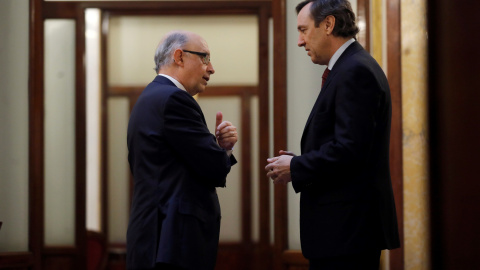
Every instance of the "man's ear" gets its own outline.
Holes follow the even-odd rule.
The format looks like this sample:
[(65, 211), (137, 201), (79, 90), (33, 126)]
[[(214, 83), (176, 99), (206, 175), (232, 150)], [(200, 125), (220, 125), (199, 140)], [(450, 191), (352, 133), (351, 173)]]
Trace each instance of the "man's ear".
[(184, 66), (183, 57), (183, 51), (181, 49), (177, 49), (177, 51), (176, 49), (173, 56), (174, 58), (174, 62), (178, 65), (183, 67)]
[(325, 28), (327, 35), (330, 35), (333, 31), (335, 24), (335, 17), (333, 15), (329, 15), (324, 19), (325, 23)]

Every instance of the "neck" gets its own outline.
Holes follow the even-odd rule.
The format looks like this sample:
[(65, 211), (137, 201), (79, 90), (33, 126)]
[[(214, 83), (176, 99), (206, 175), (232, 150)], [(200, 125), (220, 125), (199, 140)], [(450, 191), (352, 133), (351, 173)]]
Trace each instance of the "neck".
[(332, 40), (332, 49), (331, 56), (346, 42), (352, 38), (350, 37), (345, 38), (343, 37), (333, 37)]
[(173, 78), (179, 82), (183, 85), (183, 80), (181, 80), (181, 77), (177, 69), (173, 67), (164, 67), (158, 70), (157, 74), (164, 74), (169, 76)]

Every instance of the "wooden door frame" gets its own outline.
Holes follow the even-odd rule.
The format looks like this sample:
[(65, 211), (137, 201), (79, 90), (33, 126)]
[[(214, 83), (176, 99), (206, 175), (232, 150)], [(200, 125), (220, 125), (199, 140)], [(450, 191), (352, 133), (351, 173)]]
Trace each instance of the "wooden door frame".
[[(29, 269), (42, 269), (46, 262), (56, 265), (70, 265), (76, 269), (85, 269), (86, 263), (85, 194), (86, 190), (85, 183), (86, 154), (85, 149), (86, 144), (85, 139), (85, 74), (83, 68), (83, 53), (85, 49), (84, 22), (83, 13), (78, 10), (75, 5), (67, 5), (64, 11), (65, 3), (48, 3), (41, 0), (30, 0), (30, 20), (29, 97), (29, 182), (29, 247), (32, 255), (31, 259), (27, 260)], [(44, 159), (44, 37), (44, 23), (45, 19), (71, 19), (75, 21), (75, 123), (75, 207), (74, 246), (64, 246), (46, 247), (44, 243), (45, 215), (44, 202), (45, 198)]]
[[(169, 15), (257, 15), (259, 24), (259, 57), (258, 61), (259, 73), (259, 87), (232, 86), (228, 87), (211, 87), (201, 96), (239, 96), (242, 101), (243, 114), (250, 105), (246, 100), (253, 95), (259, 95), (259, 123), (264, 123), (269, 121), (268, 82), (268, 21), (271, 16), (271, 1), (226, 1), (220, 2), (201, 1), (197, 2), (150, 2), (143, 4), (124, 2), (115, 4), (105, 3), (88, 7), (101, 8), (103, 26), (110, 16), (136, 16)], [(250, 166), (250, 160), (242, 158), (242, 185), (241, 189), (242, 199), (241, 212), (242, 220), (241, 243), (220, 243), (219, 252), (219, 259), (223, 252), (237, 256), (236, 261), (243, 264), (250, 263), (248, 259), (238, 259), (238, 257), (252, 256), (259, 259), (253, 259), (252, 265), (261, 269), (269, 268), (269, 260), (263, 259), (270, 256), (270, 218), (269, 211), (270, 207), (269, 184), (263, 171), (259, 170), (259, 188), (259, 243), (252, 243), (251, 212), (251, 182), (249, 178)], [(102, 82), (103, 86), (102, 95), (103, 112), (102, 137), (106, 138), (106, 96), (118, 95), (127, 90), (138, 94), (145, 86), (134, 86), (130, 89), (119, 87), (108, 86), (106, 48), (108, 32), (104, 26), (102, 35)], [(269, 132), (263, 129), (259, 137), (259, 169), (264, 167), (263, 161), (268, 158), (269, 143)], [(102, 226), (104, 233), (108, 234), (108, 220), (106, 216), (108, 205), (107, 194), (104, 193), (102, 214), (103, 218)], [(242, 123), (242, 132), (244, 140), (242, 153), (249, 153), (250, 142), (244, 139), (250, 137), (250, 130), (244, 128), (248, 123)], [(103, 156), (102, 167), (106, 168), (108, 161), (105, 154), (108, 146), (106, 140), (102, 139)], [(102, 179), (103, 190), (106, 190), (108, 175), (104, 168)], [(120, 244), (115, 246), (117, 250), (125, 248)], [(136, 100), (136, 95), (128, 97), (131, 100)], [(242, 115), (242, 119), (248, 116)]]
[[(105, 2), (99, 1), (77, 2), (64, 1), (54, 2), (45, 2), (41, 0), (30, 0), (30, 67), (29, 98), (30, 102), (29, 170), (30, 183), (29, 204), (29, 240), (30, 252), (14, 254), (0, 255), (0, 269), (4, 266), (42, 269), (47, 258), (49, 263), (59, 266), (71, 265), (76, 269), (84, 269), (86, 264), (86, 213), (86, 171), (86, 146), (85, 71), (84, 63), (85, 43), (84, 12), (86, 8), (98, 8), (104, 11), (117, 14), (132, 15), (140, 13), (146, 15), (217, 15), (232, 14), (241, 15), (254, 14), (259, 17), (259, 84), (258, 88), (260, 116), (260, 123), (268, 122), (268, 20), (271, 16), (271, 0), (245, 1), (164, 1), (154, 2), (150, 1), (140, 2), (129, 1), (121, 2)], [(44, 178), (43, 174), (44, 138), (44, 66), (44, 20), (50, 18), (73, 19), (76, 23), (76, 124), (76, 138), (75, 229), (75, 247), (44, 247)], [(270, 252), (270, 226), (268, 182), (260, 169), (259, 173), (260, 205), (260, 239), (257, 248), (262, 256)], [(268, 157), (268, 130), (260, 135), (260, 163)], [(242, 215), (250, 217), (249, 209), (251, 201), (243, 205)], [(242, 230), (242, 239), (251, 239), (251, 229)], [(251, 188), (247, 184), (243, 192)], [(104, 77), (102, 82), (108, 81)], [(265, 263), (264, 259), (258, 262)], [(260, 168), (264, 165), (259, 163)]]

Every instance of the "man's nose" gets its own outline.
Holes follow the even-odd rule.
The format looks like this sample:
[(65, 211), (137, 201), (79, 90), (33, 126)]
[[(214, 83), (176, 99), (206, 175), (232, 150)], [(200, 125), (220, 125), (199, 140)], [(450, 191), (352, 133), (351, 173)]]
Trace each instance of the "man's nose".
[(214, 67), (213, 69), (213, 65), (210, 61), (209, 64), (207, 66), (207, 72), (211, 73), (209, 74), (214, 74), (215, 72)]
[(305, 46), (305, 42), (303, 38), (299, 35), (298, 42), (297, 40), (297, 45), (300, 47)]

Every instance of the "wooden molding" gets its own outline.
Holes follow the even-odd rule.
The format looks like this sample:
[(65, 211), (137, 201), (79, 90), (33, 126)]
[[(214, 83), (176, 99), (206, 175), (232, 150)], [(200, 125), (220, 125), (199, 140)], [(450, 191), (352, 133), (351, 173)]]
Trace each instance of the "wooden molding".
[(0, 253), (0, 269), (9, 269), (16, 268), (14, 269), (21, 268), (19, 269), (33, 267), (34, 261), (35, 261), (33, 252), (3, 252), (5, 253)]
[[(287, 114), (286, 63), (286, 0), (277, 0), (272, 3), (273, 18), (275, 22), (273, 28), (274, 35), (273, 39), (274, 45), (273, 51), (274, 67), (273, 84), (274, 92), (273, 96), (274, 142), (274, 152), (276, 153), (282, 149), (286, 149), (287, 139)], [(274, 253), (273, 269), (278, 270), (287, 269), (283, 263), (283, 253), (288, 247), (288, 234), (287, 191), (286, 186), (280, 185), (274, 187)]]
[(387, 75), (390, 86), (392, 103), (392, 116), (390, 146), (390, 164), (391, 178), (395, 200), (397, 217), (401, 248), (390, 251), (390, 270), (404, 270), (404, 239), (403, 224), (404, 220), (403, 215), (403, 144), (402, 117), (402, 104), (401, 65), (401, 15), (400, 0), (388, 0), (387, 3), (387, 64)]
[(357, 3), (357, 25), (358, 27), (359, 25), (360, 31), (358, 35), (358, 40), (359, 42), (365, 49), (366, 50), (370, 52), (370, 1), (368, 0), (358, 0)]

